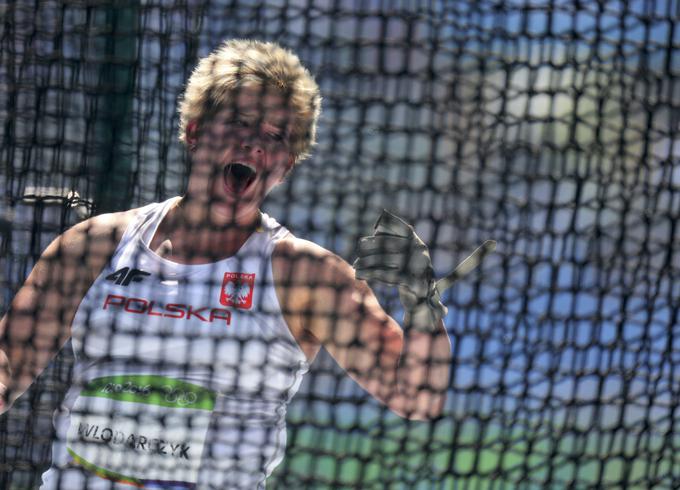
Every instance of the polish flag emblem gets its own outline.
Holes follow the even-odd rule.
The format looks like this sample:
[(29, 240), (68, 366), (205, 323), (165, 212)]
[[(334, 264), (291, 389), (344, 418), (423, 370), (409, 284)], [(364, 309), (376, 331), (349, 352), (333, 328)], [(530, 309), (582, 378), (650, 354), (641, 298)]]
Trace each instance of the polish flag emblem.
[(220, 297), (220, 303), (225, 306), (230, 306), (243, 309), (250, 309), (252, 305), (252, 300), (255, 282), (255, 274), (226, 272), (224, 276)]

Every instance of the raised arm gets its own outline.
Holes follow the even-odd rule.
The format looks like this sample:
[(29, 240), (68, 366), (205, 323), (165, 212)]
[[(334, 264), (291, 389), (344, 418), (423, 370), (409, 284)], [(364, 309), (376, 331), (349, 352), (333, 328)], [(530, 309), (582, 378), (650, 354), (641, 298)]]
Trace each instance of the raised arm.
[(276, 285), (288, 316), (329, 351), (342, 368), (366, 390), (400, 416), (420, 420), (438, 417), (441, 413), (445, 400), (451, 357), (451, 344), (441, 319), (428, 331), (409, 328), (404, 329), (384, 311), (367, 283), (355, 277), (355, 271), (347, 262), (319, 246), (305, 240), (288, 239), (278, 245), (275, 262), (288, 264), (281, 275), (285, 280)]
[(70, 336), (71, 323), (82, 298), (115, 249), (125, 224), (130, 216), (128, 212), (93, 218), (74, 226), (55, 239), (42, 254), (27, 279), (14, 298), (7, 313), (0, 321), (0, 396), (0, 413), (7, 411), (18, 397), (23, 394), (54, 357)]

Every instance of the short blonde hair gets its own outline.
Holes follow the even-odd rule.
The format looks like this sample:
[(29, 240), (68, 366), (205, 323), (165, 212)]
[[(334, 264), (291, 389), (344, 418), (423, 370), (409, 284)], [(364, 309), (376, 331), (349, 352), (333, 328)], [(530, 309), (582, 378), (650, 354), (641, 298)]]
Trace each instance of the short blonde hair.
[(235, 94), (240, 87), (253, 84), (265, 88), (274, 88), (288, 98), (290, 106), (293, 110), (290, 138), (292, 152), (295, 157), (296, 163), (308, 157), (316, 140), (316, 124), (320, 112), (321, 98), (317, 83), (295, 54), (275, 43), (252, 40), (228, 40), (206, 57), (200, 60), (189, 79), (184, 94), (181, 98), (178, 106), (180, 119), (179, 140), (186, 144), (186, 130), (189, 122), (196, 120), (199, 124), (222, 107), (232, 103)]

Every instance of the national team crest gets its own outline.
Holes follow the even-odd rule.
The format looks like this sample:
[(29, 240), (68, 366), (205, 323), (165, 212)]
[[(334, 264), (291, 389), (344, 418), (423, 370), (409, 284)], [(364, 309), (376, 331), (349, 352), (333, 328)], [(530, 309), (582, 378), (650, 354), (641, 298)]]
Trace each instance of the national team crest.
[(250, 309), (252, 305), (252, 301), (255, 283), (255, 274), (227, 272), (224, 276), (220, 297), (220, 303), (225, 306), (230, 306), (243, 309)]

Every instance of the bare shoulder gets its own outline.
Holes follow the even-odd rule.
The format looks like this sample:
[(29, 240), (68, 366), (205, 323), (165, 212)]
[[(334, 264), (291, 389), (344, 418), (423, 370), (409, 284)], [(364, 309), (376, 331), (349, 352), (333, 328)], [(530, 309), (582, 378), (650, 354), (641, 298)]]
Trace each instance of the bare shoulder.
[[(366, 313), (369, 303), (374, 310), (375, 316), (384, 316), (377, 300), (366, 282), (355, 278), (355, 271), (351, 265), (338, 255), (313, 242), (295, 237), (288, 237), (278, 242), (272, 258), (275, 285), (278, 290), (286, 290), (289, 299), (287, 304), (294, 310), (318, 319), (327, 319), (335, 315), (350, 317), (360, 310)], [(312, 323), (306, 326), (318, 334), (320, 321), (316, 321), (312, 318), (306, 318)]]
[(110, 241), (120, 239), (126, 228), (138, 213), (141, 208), (137, 208), (131, 210), (120, 212), (104, 214), (93, 217), (77, 224), (68, 230), (62, 235), (65, 246), (74, 246), (81, 245), (83, 240), (87, 241), (94, 240), (98, 242), (103, 241)]
[(400, 328), (381, 307), (378, 300), (366, 282), (355, 277), (355, 272), (351, 265), (334, 253), (310, 241), (290, 237), (279, 242), (272, 259), (275, 285), (285, 311), (294, 313), (289, 316), (289, 325), (297, 325), (317, 340), (318, 344), (323, 345), (343, 367), (352, 371), (356, 369), (358, 361), (345, 348), (357, 341), (364, 344), (383, 341), (400, 342), (402, 337)]
[(278, 241), (272, 257), (275, 272), (279, 271), (283, 273), (282, 277), (290, 278), (299, 284), (305, 284), (312, 285), (321, 281), (347, 282), (354, 281), (354, 269), (343, 259), (329, 250), (311, 241), (290, 235)]
[(77, 224), (65, 231), (50, 244), (41, 256), (41, 262), (51, 262), (58, 261), (62, 266), (85, 267), (96, 276), (115, 250), (127, 227), (138, 214), (141, 208), (137, 208), (127, 211), (98, 215)]
[(279, 240), (276, 245), (275, 254), (282, 255), (294, 255), (314, 257), (320, 258), (328, 255), (332, 255), (332, 252), (317, 244), (311, 241), (296, 237), (292, 234), (290, 234)]

